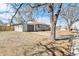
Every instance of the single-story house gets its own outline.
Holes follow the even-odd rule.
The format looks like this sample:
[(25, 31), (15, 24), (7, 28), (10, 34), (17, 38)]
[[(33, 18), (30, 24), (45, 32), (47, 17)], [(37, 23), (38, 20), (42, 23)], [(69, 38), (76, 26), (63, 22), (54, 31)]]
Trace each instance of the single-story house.
[(21, 24), (23, 23), (15, 24), (13, 24), (14, 28), (14, 31), (26, 32), (37, 31), (45, 31), (50, 29), (50, 25), (39, 22), (34, 21), (30, 21), (26, 23)]

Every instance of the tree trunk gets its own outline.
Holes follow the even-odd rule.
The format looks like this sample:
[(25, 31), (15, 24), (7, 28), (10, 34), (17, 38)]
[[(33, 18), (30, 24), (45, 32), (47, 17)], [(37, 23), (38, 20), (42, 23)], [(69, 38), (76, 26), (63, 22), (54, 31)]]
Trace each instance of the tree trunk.
[(60, 13), (62, 7), (62, 3), (60, 4), (58, 9), (57, 14), (56, 13), (54, 17), (54, 4), (52, 3), (49, 5), (50, 17), (51, 29), (51, 37), (54, 41), (56, 38), (56, 25), (58, 17)]
[(68, 26), (68, 31), (71, 31), (70, 26)]
[(55, 30), (53, 29), (55, 28), (54, 25), (55, 27), (54, 18), (54, 11), (53, 7), (54, 9), (54, 4), (52, 2), (49, 6), (50, 17), (51, 29), (51, 39), (54, 40), (55, 40), (55, 35), (54, 34)]
[(71, 27), (72, 26), (68, 25), (68, 31), (72, 31)]

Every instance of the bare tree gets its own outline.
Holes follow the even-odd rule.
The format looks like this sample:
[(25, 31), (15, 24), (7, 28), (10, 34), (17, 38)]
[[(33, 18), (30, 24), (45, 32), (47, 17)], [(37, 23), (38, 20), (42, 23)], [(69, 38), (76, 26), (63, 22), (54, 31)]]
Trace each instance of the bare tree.
[(23, 4), (24, 3), (21, 3), (14, 14), (11, 19), (10, 26), (11, 24), (13, 19), (17, 13), (19, 9), (20, 9)]
[[(19, 6), (18, 8), (15, 8), (15, 6), (11, 5), (13, 7), (13, 9), (15, 9), (15, 12), (14, 15), (12, 17), (10, 22), (10, 25), (15, 17), (18, 13), (19, 17), (21, 17), (22, 20), (24, 20), (24, 23), (25, 21), (27, 22), (27, 21), (31, 21), (33, 18), (32, 18), (32, 13), (35, 8), (38, 8), (44, 5), (46, 5), (46, 4), (40, 4), (40, 3), (39, 4), (29, 4), (29, 3), (25, 4), (24, 3), (18, 4)], [(27, 17), (28, 20), (24, 19), (25, 18)], [(24, 15), (26, 16), (23, 18)], [(25, 11), (25, 10), (28, 10), (28, 11)], [(15, 5), (17, 5), (16, 3)], [(25, 5), (24, 7), (23, 5)], [(22, 6), (23, 8), (21, 8)], [(27, 9), (26, 7), (28, 7)], [(18, 21), (20, 21), (19, 19)], [(26, 8), (26, 9), (25, 8)], [(29, 9), (29, 10), (28, 9)], [(20, 10), (21, 10), (21, 11)], [(23, 13), (23, 14), (22, 13)], [(22, 15), (21, 15), (22, 14)]]
[(74, 23), (78, 21), (79, 21), (78, 17), (79, 17), (78, 13), (79, 15), (79, 7), (78, 7), (75, 5), (73, 6), (69, 4), (68, 7), (67, 7), (63, 9), (62, 10), (61, 15), (65, 20), (67, 24), (69, 32), (70, 30), (71, 32), (71, 28)]
[(48, 5), (50, 6), (49, 7), (50, 17), (51, 29), (51, 39), (55, 39), (55, 38), (54, 31), (55, 33), (54, 28), (54, 11), (53, 7), (54, 9), (54, 4), (52, 3)]
[(54, 17), (54, 4), (52, 2), (49, 6), (50, 17), (51, 27), (51, 35), (52, 39), (54, 39), (55, 41), (56, 37), (56, 25), (58, 17), (60, 13), (62, 7), (62, 3), (59, 5), (57, 13), (56, 13)]
[(55, 24), (54, 28), (55, 26), (54, 31), (55, 31), (54, 34), (56, 40), (56, 27), (57, 21), (61, 11), (62, 7), (62, 3), (61, 3), (59, 4), (58, 5), (58, 9), (56, 14), (55, 15)]
[(2, 19), (1, 21), (0, 19), (0, 25), (4, 24), (3, 23)]

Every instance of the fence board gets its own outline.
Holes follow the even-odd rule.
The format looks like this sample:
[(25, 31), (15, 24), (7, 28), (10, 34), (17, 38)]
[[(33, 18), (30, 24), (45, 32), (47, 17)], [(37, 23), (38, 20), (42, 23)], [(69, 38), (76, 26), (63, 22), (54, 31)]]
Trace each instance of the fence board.
[(0, 31), (14, 31), (14, 26), (0, 26)]

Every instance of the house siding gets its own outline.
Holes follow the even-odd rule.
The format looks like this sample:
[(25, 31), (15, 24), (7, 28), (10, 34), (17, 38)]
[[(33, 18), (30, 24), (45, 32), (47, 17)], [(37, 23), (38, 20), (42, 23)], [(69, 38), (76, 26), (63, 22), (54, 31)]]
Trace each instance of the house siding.
[(17, 25), (19, 26), (13, 26), (15, 27), (14, 30), (15, 31), (23, 32), (23, 26), (21, 25)]
[(23, 32), (27, 32), (27, 24), (25, 22), (23, 25)]
[(42, 31), (49, 30), (49, 26), (48, 25), (38, 24), (36, 26), (36, 31)]

